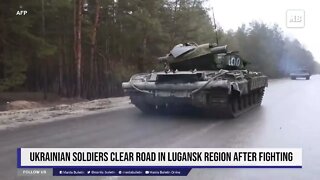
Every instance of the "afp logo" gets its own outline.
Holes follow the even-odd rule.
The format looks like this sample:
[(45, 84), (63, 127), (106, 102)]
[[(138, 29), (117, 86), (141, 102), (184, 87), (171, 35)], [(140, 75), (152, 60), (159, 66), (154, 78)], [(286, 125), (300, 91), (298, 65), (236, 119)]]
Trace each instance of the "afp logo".
[(27, 10), (17, 10), (16, 15), (17, 16), (23, 16), (27, 14), (28, 13)]

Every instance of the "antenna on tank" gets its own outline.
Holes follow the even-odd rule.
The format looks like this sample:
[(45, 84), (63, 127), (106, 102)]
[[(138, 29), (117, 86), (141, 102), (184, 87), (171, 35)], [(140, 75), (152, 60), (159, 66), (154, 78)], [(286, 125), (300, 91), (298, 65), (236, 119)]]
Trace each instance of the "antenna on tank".
[(219, 45), (218, 38), (218, 32), (216, 23), (215, 19), (214, 10), (212, 7), (212, 9), (213, 23), (216, 36), (216, 44)]

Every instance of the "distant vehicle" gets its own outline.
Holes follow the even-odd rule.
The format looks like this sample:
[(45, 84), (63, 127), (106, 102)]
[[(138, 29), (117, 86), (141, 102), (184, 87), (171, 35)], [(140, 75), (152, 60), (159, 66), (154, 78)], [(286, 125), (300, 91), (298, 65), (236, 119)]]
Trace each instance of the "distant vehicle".
[(309, 70), (303, 69), (299, 69), (291, 73), (290, 74), (291, 79), (294, 80), (298, 78), (306, 78), (304, 79), (309, 80), (311, 75), (308, 71)]

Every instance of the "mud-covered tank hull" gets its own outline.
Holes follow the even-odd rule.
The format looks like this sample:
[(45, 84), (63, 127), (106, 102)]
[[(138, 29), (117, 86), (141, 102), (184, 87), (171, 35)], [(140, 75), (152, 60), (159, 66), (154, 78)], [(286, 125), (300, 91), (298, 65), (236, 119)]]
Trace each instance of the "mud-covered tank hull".
[(195, 109), (210, 112), (214, 115), (226, 117), (236, 117), (248, 110), (260, 105), (264, 93), (264, 89), (267, 85), (267, 77), (259, 73), (253, 72), (249, 72), (246, 70), (223, 71), (198, 71), (192, 72), (188, 71), (176, 72), (162, 72), (140, 75), (136, 75), (140, 78), (133, 78), (128, 82), (124, 82), (122, 86), (126, 94), (129, 95), (132, 103), (143, 112), (148, 113), (175, 111), (179, 111), (185, 107), (191, 107)]

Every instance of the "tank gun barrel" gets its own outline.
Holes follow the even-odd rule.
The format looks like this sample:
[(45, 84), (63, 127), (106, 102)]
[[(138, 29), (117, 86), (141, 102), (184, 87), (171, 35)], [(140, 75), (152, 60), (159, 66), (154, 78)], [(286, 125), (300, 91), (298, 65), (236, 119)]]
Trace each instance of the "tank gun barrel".
[(166, 62), (168, 58), (168, 55), (160, 57), (157, 58), (157, 60), (161, 63), (162, 62)]
[(228, 51), (227, 45), (223, 45), (225, 46), (218, 46), (211, 48), (211, 53), (216, 54), (223, 53), (227, 53)]

